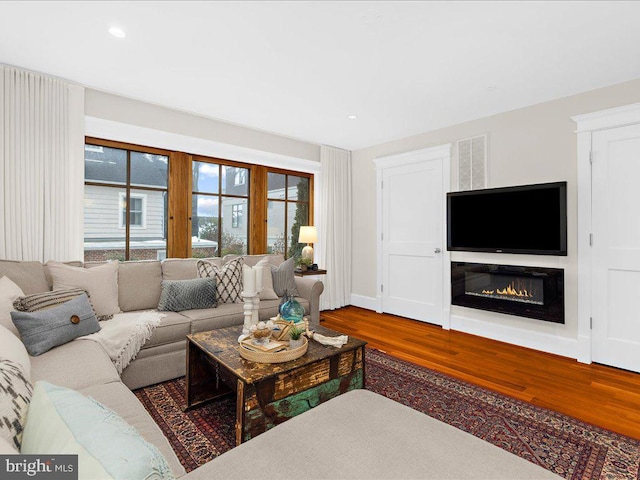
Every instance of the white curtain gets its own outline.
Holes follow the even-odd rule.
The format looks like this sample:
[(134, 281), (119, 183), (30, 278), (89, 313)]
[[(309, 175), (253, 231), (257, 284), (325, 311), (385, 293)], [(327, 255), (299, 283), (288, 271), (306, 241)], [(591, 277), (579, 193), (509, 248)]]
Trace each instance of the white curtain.
[(319, 265), (327, 270), (327, 274), (323, 279), (325, 286), (324, 292), (320, 299), (320, 309), (325, 310), (338, 308), (350, 304), (351, 284), (351, 174), (351, 152), (327, 146), (321, 146), (321, 162), (320, 180), (321, 186), (320, 205), (320, 218), (318, 234), (321, 245), (321, 249), (319, 257)]
[(0, 259), (50, 261), (81, 260), (83, 253), (84, 122), (84, 88), (61, 80), (12, 67), (0, 65)]

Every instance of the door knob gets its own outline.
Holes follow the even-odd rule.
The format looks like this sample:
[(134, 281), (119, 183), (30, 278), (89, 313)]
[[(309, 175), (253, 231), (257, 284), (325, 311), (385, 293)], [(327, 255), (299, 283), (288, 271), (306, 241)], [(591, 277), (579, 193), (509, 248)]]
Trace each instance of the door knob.
[(434, 252), (437, 254), (437, 253), (441, 253), (441, 249), (439, 248), (435, 248)]

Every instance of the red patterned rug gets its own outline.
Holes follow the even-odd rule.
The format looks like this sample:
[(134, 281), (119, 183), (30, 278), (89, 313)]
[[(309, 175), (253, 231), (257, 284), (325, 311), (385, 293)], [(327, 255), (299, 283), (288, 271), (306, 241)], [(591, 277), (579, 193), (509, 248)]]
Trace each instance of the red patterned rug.
[[(567, 479), (640, 479), (640, 441), (636, 440), (590, 425), (562, 414), (528, 404), (461, 381), (454, 378), (392, 357), (379, 351), (367, 348), (366, 388), (399, 402), (467, 432), (548, 469)], [(190, 471), (234, 447), (235, 398), (229, 397), (184, 414), (185, 398), (184, 377), (134, 391), (137, 396), (164, 432), (186, 470)]]

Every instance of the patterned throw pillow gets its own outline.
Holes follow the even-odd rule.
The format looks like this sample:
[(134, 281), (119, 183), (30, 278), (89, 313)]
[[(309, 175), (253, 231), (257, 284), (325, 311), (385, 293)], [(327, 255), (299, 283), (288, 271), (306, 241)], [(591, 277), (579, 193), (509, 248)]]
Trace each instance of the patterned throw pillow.
[(271, 270), (273, 282), (273, 287), (276, 293), (279, 297), (283, 296), (286, 290), (289, 295), (298, 296), (297, 285), (296, 287), (294, 272), (294, 258), (292, 257), (276, 267), (271, 265)]
[(12, 361), (4, 358), (0, 358), (0, 436), (16, 447), (19, 451), (21, 444), (24, 422), (33, 391), (32, 385), (26, 377), (21, 367), (18, 363)]
[(211, 308), (217, 307), (216, 293), (217, 295), (215, 278), (196, 278), (198, 279), (180, 280), (163, 280), (161, 283), (161, 293), (159, 303), (157, 309), (160, 311), (171, 311), (178, 312), (187, 310)]
[(243, 287), (242, 280), (242, 274), (243, 258), (239, 257), (230, 261), (221, 267), (219, 267), (209, 261), (201, 260), (197, 262), (198, 273), (201, 278), (215, 278), (217, 286), (217, 297), (218, 303), (235, 303), (242, 302), (242, 297), (241, 295)]
[(34, 312), (58, 306), (83, 294), (90, 295), (85, 290), (77, 288), (72, 289), (57, 290), (23, 296), (16, 299), (13, 303), (15, 310), (27, 312)]

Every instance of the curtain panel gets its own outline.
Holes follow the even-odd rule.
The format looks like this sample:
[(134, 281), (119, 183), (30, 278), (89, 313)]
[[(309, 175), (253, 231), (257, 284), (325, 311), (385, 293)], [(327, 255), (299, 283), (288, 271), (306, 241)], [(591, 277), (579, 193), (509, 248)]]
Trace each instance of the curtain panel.
[(321, 146), (320, 158), (321, 168), (320, 174), (321, 180), (319, 238), (321, 246), (320, 259), (320, 265), (327, 269), (327, 274), (323, 280), (325, 288), (320, 300), (320, 310), (326, 310), (339, 308), (350, 304), (351, 286), (351, 218), (352, 206), (351, 173), (351, 152), (327, 146)]
[(84, 88), (58, 79), (0, 64), (0, 259), (48, 261), (82, 260), (83, 256), (84, 120)]

